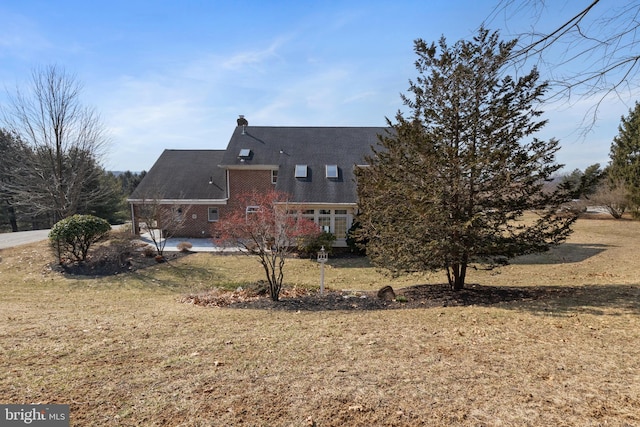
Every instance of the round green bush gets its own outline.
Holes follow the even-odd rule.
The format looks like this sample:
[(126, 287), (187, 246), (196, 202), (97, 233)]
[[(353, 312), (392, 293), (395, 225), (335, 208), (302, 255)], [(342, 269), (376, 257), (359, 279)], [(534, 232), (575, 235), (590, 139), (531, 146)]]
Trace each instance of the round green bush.
[(58, 222), (53, 226), (49, 234), (49, 238), (53, 247), (57, 252), (60, 263), (64, 258), (68, 258), (72, 261), (85, 261), (91, 245), (107, 235), (111, 228), (110, 224), (104, 219), (90, 215), (74, 215)]

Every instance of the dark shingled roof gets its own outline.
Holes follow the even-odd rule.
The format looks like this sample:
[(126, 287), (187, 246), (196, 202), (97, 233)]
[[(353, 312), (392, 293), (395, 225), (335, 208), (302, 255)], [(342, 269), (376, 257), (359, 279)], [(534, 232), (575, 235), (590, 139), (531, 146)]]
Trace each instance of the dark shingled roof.
[[(295, 202), (324, 203), (356, 203), (357, 199), (354, 166), (365, 164), (364, 158), (378, 142), (378, 136), (386, 133), (388, 128), (381, 127), (276, 127), (248, 126), (243, 130), (242, 126), (235, 129), (221, 163), (226, 168), (255, 168), (273, 166), (279, 169), (276, 189), (290, 194)], [(326, 165), (338, 165), (339, 175), (337, 179), (326, 178), (325, 169)], [(308, 165), (308, 178), (295, 178), (294, 171), (296, 165)], [(250, 157), (239, 158), (241, 149), (251, 149)]]
[[(164, 199), (217, 200), (226, 198), (226, 171), (219, 167), (224, 155), (225, 150), (165, 150), (145, 176), (129, 198), (130, 199)], [(208, 183), (212, 180), (212, 184)]]

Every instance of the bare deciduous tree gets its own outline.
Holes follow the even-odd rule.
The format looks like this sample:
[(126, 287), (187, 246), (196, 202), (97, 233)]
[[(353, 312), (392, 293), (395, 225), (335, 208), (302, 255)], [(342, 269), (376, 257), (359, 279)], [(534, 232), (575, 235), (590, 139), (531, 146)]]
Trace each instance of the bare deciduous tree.
[(619, 182), (614, 185), (607, 183), (602, 184), (594, 194), (590, 197), (590, 203), (596, 205), (604, 207), (610, 215), (617, 219), (621, 218), (627, 209), (629, 204), (628, 199), (628, 192), (623, 182)]
[(500, 0), (483, 25), (488, 26), (499, 21), (507, 22), (513, 19), (528, 18), (532, 23), (528, 29), (520, 29), (511, 35), (519, 38), (519, 46), (512, 52), (511, 59), (516, 65), (534, 61), (545, 79), (549, 80), (552, 89), (549, 93), (550, 98), (572, 100), (588, 99), (594, 103), (585, 117), (586, 131), (596, 120), (601, 103), (609, 95), (619, 95), (624, 91), (631, 91), (637, 88), (637, 77), (640, 64), (640, 19), (640, 1), (634, 1), (612, 4), (598, 0), (591, 0), (579, 6), (567, 5), (575, 8), (560, 24), (549, 29), (541, 30), (549, 19), (547, 2), (543, 0)]
[(144, 197), (141, 202), (136, 203), (137, 219), (141, 231), (148, 234), (154, 245), (159, 256), (163, 256), (164, 251), (167, 243), (167, 239), (174, 237), (178, 231), (182, 229), (187, 219), (187, 217), (192, 207), (191, 205), (182, 205), (178, 203), (170, 203), (164, 202), (161, 196), (148, 194)]
[(96, 166), (106, 147), (105, 129), (94, 109), (84, 106), (81, 102), (81, 85), (75, 77), (55, 65), (33, 70), (28, 92), (17, 88), (14, 94), (8, 93), (9, 102), (2, 115), (6, 127), (23, 141), (27, 148), (21, 161), (14, 164), (14, 179), (9, 188), (16, 196), (17, 201), (31, 210), (34, 215), (48, 214), (54, 222), (77, 212), (81, 203), (90, 203), (103, 197), (103, 187), (87, 187), (84, 183), (93, 180), (102, 173), (102, 169)]
[(288, 256), (299, 243), (299, 240), (307, 240), (315, 238), (320, 235), (320, 229), (313, 221), (301, 217), (298, 213), (294, 214), (290, 209), (289, 195), (274, 190), (266, 193), (255, 192), (244, 194), (239, 197), (239, 202), (235, 209), (215, 224), (214, 231), (219, 237), (214, 240), (220, 243), (242, 248), (242, 253), (257, 257), (264, 270), (269, 286), (270, 295), (273, 301), (278, 301), (280, 292), (283, 284), (284, 273), (283, 269)]

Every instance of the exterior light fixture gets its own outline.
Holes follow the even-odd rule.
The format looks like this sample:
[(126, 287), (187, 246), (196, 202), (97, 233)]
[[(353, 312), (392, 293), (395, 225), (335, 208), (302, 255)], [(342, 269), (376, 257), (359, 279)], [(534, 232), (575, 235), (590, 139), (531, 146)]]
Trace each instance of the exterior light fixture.
[(317, 254), (317, 260), (320, 264), (320, 295), (324, 295), (324, 266), (328, 259), (328, 254), (323, 245), (320, 250)]

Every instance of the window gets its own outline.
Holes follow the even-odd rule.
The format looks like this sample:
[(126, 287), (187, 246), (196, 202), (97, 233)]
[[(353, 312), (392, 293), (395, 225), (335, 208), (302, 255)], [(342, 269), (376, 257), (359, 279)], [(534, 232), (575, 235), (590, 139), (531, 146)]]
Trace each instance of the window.
[(331, 210), (321, 209), (320, 209), (318, 213), (319, 213), (318, 220), (318, 224), (322, 230), (323, 232), (327, 232), (331, 233), (332, 232), (331, 221)]
[(219, 219), (219, 213), (218, 208), (214, 208), (210, 207), (208, 209), (208, 221), (211, 222), (217, 222)]
[(332, 179), (338, 178), (338, 166), (336, 165), (326, 165), (326, 178), (334, 178)]
[(295, 178), (306, 178), (307, 176), (307, 165), (296, 165), (295, 168)]
[(177, 222), (181, 222), (183, 219), (183, 209), (179, 207), (180, 208), (173, 207), (172, 209), (173, 217), (173, 221)]
[(330, 233), (332, 232), (331, 227), (331, 216), (319, 216), (318, 220), (318, 224), (324, 233), (325, 232)]
[(315, 222), (315, 210), (311, 209), (301, 209), (300, 212), (301, 217), (311, 221)]
[(272, 184), (276, 184), (277, 183), (278, 171), (279, 170), (272, 170), (271, 173), (271, 180)]
[(347, 213), (347, 209), (335, 209), (334, 212), (334, 228), (333, 232), (335, 236), (339, 239), (346, 238), (348, 229), (347, 224), (348, 220)]
[(347, 234), (347, 220), (346, 216), (344, 217), (340, 217), (336, 216), (334, 219), (334, 235), (338, 238), (346, 238)]
[(301, 212), (303, 217), (314, 220), (324, 232), (332, 233), (338, 240), (339, 244), (344, 243), (349, 228), (351, 224), (351, 215), (347, 209), (319, 209), (315, 210), (302, 210)]
[(244, 148), (240, 150), (238, 157), (245, 158), (247, 158), (251, 156), (251, 149)]

